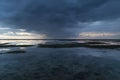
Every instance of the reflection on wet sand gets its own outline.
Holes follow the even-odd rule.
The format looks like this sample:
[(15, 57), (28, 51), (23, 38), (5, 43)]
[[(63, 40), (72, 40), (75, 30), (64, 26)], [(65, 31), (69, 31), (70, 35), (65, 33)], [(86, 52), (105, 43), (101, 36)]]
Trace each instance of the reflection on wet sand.
[(18, 45), (33, 45), (41, 43), (43, 44), (47, 41), (41, 40), (0, 40), (0, 44), (5, 44)]
[(0, 52), (9, 51), (10, 51), (10, 49), (4, 48), (0, 48)]
[(27, 48), (32, 47), (33, 47), (33, 46), (37, 48), (37, 47), (42, 48), (72, 48), (79, 47), (77, 48), (84, 47), (92, 48), (105, 49), (120, 49), (120, 45), (118, 41), (117, 42), (113, 41), (115, 42), (111, 41), (113, 42), (109, 41), (111, 42), (105, 41), (95, 41), (91, 40), (83, 41), (72, 41), (66, 40), (68, 41), (54, 40), (0, 40), (1, 41), (0, 44), (0, 51), (3, 52), (14, 50), (16, 49), (14, 48), (18, 48), (26, 50)]

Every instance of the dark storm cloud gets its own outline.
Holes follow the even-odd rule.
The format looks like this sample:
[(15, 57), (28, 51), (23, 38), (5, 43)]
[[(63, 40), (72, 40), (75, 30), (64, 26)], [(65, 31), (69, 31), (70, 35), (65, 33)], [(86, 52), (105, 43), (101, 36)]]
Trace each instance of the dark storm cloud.
[[(39, 31), (37, 32), (43, 33), (51, 37), (58, 37), (75, 36), (76, 32), (75, 33), (76, 29), (79, 29), (84, 28), (84, 25), (82, 25), (83, 22), (83, 24), (91, 21), (108, 20), (116, 19), (116, 18), (120, 17), (120, 12), (119, 7), (120, 1), (118, 0), (19, 0), (21, 1), (13, 0), (0, 0), (0, 20), (4, 23), (13, 25), (18, 28), (26, 28), (24, 29)], [(78, 25), (79, 22), (81, 22), (81, 25)]]

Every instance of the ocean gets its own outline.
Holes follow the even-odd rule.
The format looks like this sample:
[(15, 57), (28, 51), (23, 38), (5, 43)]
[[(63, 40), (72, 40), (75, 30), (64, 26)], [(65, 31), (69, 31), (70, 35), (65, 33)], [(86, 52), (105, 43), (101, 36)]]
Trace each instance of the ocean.
[[(96, 47), (98, 48), (90, 47), (78, 46), (66, 47), (51, 47), (53, 46), (47, 47), (41, 47), (39, 46), (40, 44), (45, 45), (52, 45), (56, 44), (59, 45), (63, 44), (80, 43), (92, 42), (90, 45), (120, 45), (120, 44), (119, 40), (0, 40), (0, 80), (119, 80), (120, 78), (120, 53), (120, 49), (119, 47), (115, 48), (108, 48), (104, 47), (102, 48)], [(108, 44), (101, 44), (102, 42), (106, 43)], [(14, 45), (18, 45), (19, 46), (14, 46)], [(98, 44), (99, 41), (100, 44), (99, 44)]]

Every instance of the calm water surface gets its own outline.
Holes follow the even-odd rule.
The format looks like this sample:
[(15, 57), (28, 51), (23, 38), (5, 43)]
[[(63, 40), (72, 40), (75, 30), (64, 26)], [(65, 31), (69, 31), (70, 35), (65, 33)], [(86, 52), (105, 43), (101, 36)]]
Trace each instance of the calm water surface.
[[(104, 49), (84, 48), (41, 48), (37, 47), (37, 44), (41, 43), (43, 44), (48, 43), (51, 41), (33, 40), (25, 40), (9, 41), (6, 40), (2, 41), (1, 40), (0, 44), (4, 43), (8, 43), (17, 45), (19, 44), (23, 45), (24, 44), (28, 45), (32, 44), (36, 46), (28, 47), (18, 47), (0, 48), (0, 80), (120, 80), (120, 49)], [(23, 50), (27, 52), (25, 53), (9, 54), (5, 54), (10, 51), (15, 51), (18, 50)], [(115, 45), (115, 42), (112, 42), (112, 44), (114, 43)], [(64, 41), (60, 42), (63, 43), (63, 42)]]

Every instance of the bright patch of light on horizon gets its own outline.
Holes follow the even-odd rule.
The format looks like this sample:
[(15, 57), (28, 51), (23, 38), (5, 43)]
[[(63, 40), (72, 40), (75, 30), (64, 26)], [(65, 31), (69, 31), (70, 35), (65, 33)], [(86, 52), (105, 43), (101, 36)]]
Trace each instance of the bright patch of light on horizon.
[(18, 29), (4, 28), (0, 28), (0, 30), (4, 31), (0, 33), (0, 39), (42, 39), (46, 38), (46, 35), (45, 34), (41, 34), (32, 32), (29, 32), (24, 29)]
[(29, 36), (36, 35), (34, 33), (26, 32), (14, 32), (10, 31), (6, 33), (3, 33), (3, 35), (8, 36), (8, 35), (11, 36), (9, 35), (14, 36)]
[(5, 35), (7, 36), (3, 35), (0, 35), (0, 39), (43, 39), (47, 36), (43, 35), (39, 35), (29, 36), (9, 36)]
[(116, 33), (104, 32), (83, 32), (79, 34), (79, 37), (84, 38), (96, 38), (107, 37), (111, 37), (115, 36), (120, 35), (120, 33)]

